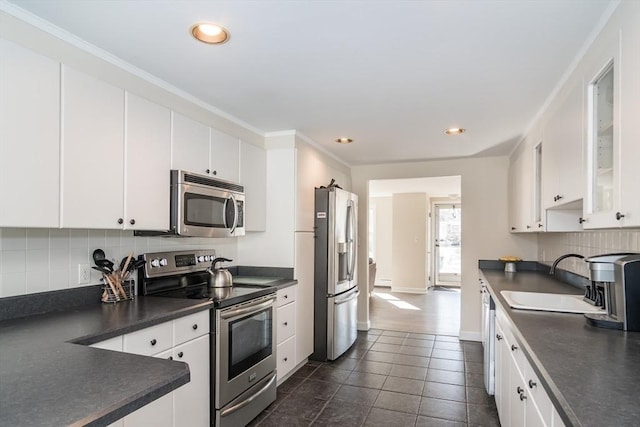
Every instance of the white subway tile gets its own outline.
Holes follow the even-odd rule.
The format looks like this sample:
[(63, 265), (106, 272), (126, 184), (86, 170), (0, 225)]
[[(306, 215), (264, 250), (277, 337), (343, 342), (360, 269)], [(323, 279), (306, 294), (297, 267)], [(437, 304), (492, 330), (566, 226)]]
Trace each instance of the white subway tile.
[(26, 251), (26, 272), (47, 272), (49, 269), (49, 256), (50, 252), (49, 249), (39, 249), (35, 250), (30, 250)]
[(61, 269), (50, 270), (49, 275), (49, 286), (51, 290), (56, 290), (65, 289), (69, 288), (69, 276), (68, 269), (64, 268), (66, 269), (60, 270)]
[(26, 229), (26, 249), (30, 250), (44, 249), (49, 250), (49, 229)]
[(128, 231), (124, 230), (126, 231), (121, 231), (120, 238), (120, 245), (127, 248), (135, 248), (135, 241), (136, 239), (133, 234), (133, 231)]
[[(74, 248), (69, 250), (69, 261), (68, 266), (70, 270), (72, 269), (76, 272), (75, 276), (77, 276), (77, 272), (78, 264), (89, 264), (89, 260), (90, 256), (86, 250), (81, 248)], [(70, 283), (74, 283), (71, 280)]]
[(63, 249), (69, 247), (69, 230), (65, 229), (50, 229), (50, 249)]
[(26, 272), (26, 283), (27, 293), (31, 293), (44, 292), (49, 290), (49, 272), (38, 271), (36, 272)]
[(140, 237), (136, 236), (134, 239), (135, 243), (135, 250), (137, 254), (140, 254), (149, 252), (149, 238), (147, 237)]
[(69, 264), (69, 248), (60, 248), (58, 249), (52, 249), (49, 254), (49, 260), (50, 270), (56, 270), (67, 269)]
[(26, 294), (26, 272), (20, 273), (4, 273), (2, 280), (2, 297), (21, 295)]
[(89, 246), (89, 231), (80, 229), (69, 230), (69, 248), (83, 248), (88, 250)]
[(106, 230), (106, 241), (105, 246), (110, 247), (119, 247), (121, 243), (120, 242), (120, 230)]
[(14, 273), (22, 273), (26, 272), (26, 251), (22, 250), (12, 250), (8, 251), (3, 251), (2, 264), (2, 268), (3, 274)]
[(106, 234), (105, 230), (89, 230), (89, 247), (92, 251), (97, 248), (104, 248), (106, 245)]
[(26, 250), (26, 230), (22, 228), (6, 228), (2, 230), (2, 242), (3, 240), (2, 249), (3, 251), (12, 250)]

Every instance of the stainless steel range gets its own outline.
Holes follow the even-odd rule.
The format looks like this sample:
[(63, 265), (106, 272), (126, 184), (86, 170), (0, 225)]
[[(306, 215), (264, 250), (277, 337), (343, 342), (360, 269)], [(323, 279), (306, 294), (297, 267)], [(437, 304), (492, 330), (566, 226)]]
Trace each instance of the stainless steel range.
[(218, 426), (245, 426), (276, 399), (275, 310), (276, 289), (272, 287), (245, 285), (234, 285), (223, 298), (218, 297), (208, 285), (207, 269), (215, 257), (215, 250), (183, 251), (147, 253), (140, 256), (146, 263), (139, 271), (139, 286), (143, 295), (180, 298), (211, 299), (214, 305), (210, 318), (211, 329), (211, 424)]

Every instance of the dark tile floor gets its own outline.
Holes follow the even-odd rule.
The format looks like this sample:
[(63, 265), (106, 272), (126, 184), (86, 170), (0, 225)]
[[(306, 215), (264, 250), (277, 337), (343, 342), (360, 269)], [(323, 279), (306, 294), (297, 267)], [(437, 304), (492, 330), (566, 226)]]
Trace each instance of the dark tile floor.
[(310, 362), (299, 370), (278, 388), (277, 400), (249, 425), (254, 426), (336, 426), (340, 427), (369, 426), (408, 426), (429, 427), (452, 426), (500, 426), (493, 397), (486, 394), (483, 387), (482, 366), (483, 355), (481, 343), (460, 341), (457, 337), (381, 330), (371, 330), (360, 333), (354, 346), (335, 362)]

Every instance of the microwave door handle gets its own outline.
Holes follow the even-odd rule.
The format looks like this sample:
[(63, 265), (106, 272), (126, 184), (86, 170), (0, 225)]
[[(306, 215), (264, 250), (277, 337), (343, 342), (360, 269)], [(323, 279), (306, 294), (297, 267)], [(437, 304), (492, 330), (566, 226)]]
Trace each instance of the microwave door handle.
[(234, 210), (234, 221), (232, 226), (230, 229), (230, 234), (233, 234), (237, 227), (238, 219), (238, 204), (234, 196), (232, 195), (231, 194), (228, 200), (230, 200), (233, 202)]

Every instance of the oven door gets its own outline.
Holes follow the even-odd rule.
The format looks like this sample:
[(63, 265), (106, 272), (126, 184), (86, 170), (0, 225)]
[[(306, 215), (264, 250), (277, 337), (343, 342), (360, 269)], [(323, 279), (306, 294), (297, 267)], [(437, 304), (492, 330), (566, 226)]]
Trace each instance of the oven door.
[(175, 222), (172, 226), (178, 235), (200, 237), (228, 237), (244, 235), (244, 194), (204, 186), (189, 184), (178, 184), (175, 188), (177, 195), (172, 199), (179, 204), (175, 208)]
[(218, 410), (274, 371), (276, 367), (275, 350), (275, 312), (274, 304), (276, 297), (276, 293), (254, 299), (247, 303), (236, 305), (228, 308), (216, 310), (216, 354), (215, 405)]

